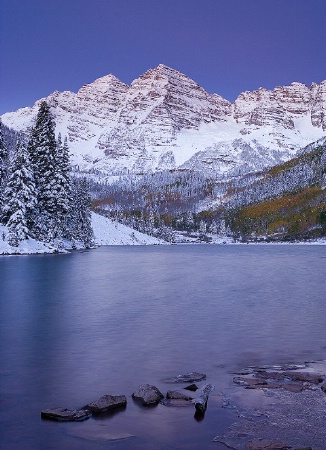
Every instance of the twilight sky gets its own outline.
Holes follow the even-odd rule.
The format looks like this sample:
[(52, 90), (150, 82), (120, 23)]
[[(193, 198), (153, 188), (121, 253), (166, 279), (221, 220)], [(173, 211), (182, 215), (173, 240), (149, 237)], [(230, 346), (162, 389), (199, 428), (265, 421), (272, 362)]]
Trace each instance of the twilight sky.
[(162, 63), (176, 69), (192, 78), (210, 93), (215, 92), (233, 102), (241, 91), (257, 89), (262, 86), (270, 89), (278, 85), (285, 85), (297, 80), (310, 86), (313, 81), (318, 83), (326, 78), (326, 0), (0, 0), (0, 114), (26, 106), (32, 106), (36, 100), (53, 92), (66, 90), (77, 91), (81, 86), (109, 73), (113, 74), (128, 84), (147, 70)]

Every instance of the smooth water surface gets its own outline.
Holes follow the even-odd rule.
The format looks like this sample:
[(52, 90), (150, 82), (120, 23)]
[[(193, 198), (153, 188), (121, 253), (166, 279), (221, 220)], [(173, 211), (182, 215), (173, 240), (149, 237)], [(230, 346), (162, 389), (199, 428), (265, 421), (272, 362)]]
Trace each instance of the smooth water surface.
[[(93, 250), (62, 255), (0, 257), (0, 448), (24, 450), (35, 449), (147, 449), (220, 448), (210, 440), (226, 426), (219, 395), (219, 383), (232, 383), (232, 371), (247, 365), (289, 362), (300, 363), (307, 360), (326, 359), (326, 329), (325, 286), (326, 246), (254, 245), (181, 245), (177, 246), (127, 247), (104, 247)], [(154, 384), (164, 392), (172, 387), (161, 380), (191, 371), (204, 372), (217, 389), (210, 400), (204, 420), (195, 421), (192, 408), (168, 408), (160, 404), (155, 408), (140, 408), (129, 396), (142, 383)], [(128, 401), (127, 409), (112, 415), (77, 423), (58, 423), (40, 420), (40, 410), (60, 406), (72, 409), (81, 407), (105, 394), (126, 394)]]

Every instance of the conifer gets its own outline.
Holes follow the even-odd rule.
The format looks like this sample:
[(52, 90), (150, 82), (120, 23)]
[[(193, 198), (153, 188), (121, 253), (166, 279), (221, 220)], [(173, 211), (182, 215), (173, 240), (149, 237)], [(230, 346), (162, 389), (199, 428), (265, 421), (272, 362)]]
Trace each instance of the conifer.
[(72, 206), (70, 216), (70, 231), (72, 238), (76, 241), (82, 242), (87, 249), (94, 245), (94, 237), (91, 222), (91, 213), (90, 209), (91, 205), (91, 200), (89, 192), (89, 186), (85, 177), (83, 178), (75, 178), (72, 183)]
[(8, 161), (8, 152), (4, 139), (2, 129), (2, 124), (0, 120), (0, 213), (1, 213), (3, 205), (4, 198), (4, 191), (7, 177)]
[(5, 200), (5, 204), (3, 208), (3, 215), (6, 219), (6, 224), (9, 230), (8, 239), (10, 245), (14, 246), (18, 246), (20, 241), (27, 239), (30, 235), (29, 226), (31, 214), (36, 205), (35, 186), (32, 172), (30, 169), (30, 164), (27, 149), (23, 142), (18, 141), (16, 149), (4, 195)]

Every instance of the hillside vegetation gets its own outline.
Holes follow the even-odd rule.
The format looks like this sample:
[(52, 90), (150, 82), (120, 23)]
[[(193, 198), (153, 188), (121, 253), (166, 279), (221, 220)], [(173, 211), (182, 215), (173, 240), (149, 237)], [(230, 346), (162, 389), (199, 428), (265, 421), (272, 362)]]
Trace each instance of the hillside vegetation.
[(321, 145), (310, 151), (305, 151), (299, 156), (287, 162), (273, 167), (265, 172), (260, 179), (245, 187), (235, 188), (227, 200), (226, 207), (227, 222), (235, 236), (245, 240), (265, 236), (270, 240), (288, 240), (307, 239), (324, 236), (326, 232), (326, 194), (325, 190), (326, 182), (326, 145)]

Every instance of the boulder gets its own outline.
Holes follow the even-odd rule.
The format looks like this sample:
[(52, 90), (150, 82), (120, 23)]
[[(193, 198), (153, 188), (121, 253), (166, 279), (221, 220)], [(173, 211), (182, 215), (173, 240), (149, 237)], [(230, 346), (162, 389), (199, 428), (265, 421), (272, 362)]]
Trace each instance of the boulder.
[(158, 390), (158, 388), (152, 385), (147, 384), (143, 384), (138, 387), (138, 388), (132, 395), (133, 398), (140, 401), (144, 405), (150, 405), (159, 403), (162, 398), (164, 398), (163, 394)]
[(46, 409), (41, 412), (41, 418), (50, 420), (59, 421), (82, 421), (88, 419), (92, 415), (90, 411), (86, 409), (74, 410), (70, 410), (66, 408), (55, 408), (51, 409)]
[(112, 395), (105, 395), (103, 396), (97, 400), (86, 405), (84, 408), (90, 411), (94, 414), (99, 414), (107, 412), (113, 410), (117, 408), (124, 407), (127, 405), (127, 401), (125, 396), (123, 395), (114, 396)]

